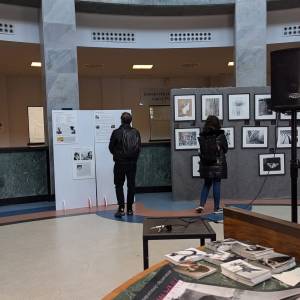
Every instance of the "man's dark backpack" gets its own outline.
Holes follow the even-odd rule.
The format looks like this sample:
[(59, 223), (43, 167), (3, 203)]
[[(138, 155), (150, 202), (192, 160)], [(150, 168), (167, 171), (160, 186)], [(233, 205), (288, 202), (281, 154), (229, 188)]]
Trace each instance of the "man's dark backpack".
[(125, 158), (137, 158), (139, 154), (141, 145), (139, 132), (134, 128), (130, 127), (130, 128), (123, 129), (123, 153)]
[(217, 160), (220, 155), (220, 150), (216, 140), (216, 136), (214, 135), (209, 135), (211, 136), (207, 136), (203, 137), (204, 136), (199, 137), (200, 151), (200, 158), (205, 165), (212, 165), (217, 162)]

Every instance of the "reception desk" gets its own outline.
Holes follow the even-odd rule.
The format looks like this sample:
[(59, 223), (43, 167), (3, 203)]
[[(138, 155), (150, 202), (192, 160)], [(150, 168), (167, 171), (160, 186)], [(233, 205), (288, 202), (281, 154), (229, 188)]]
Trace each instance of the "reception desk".
[[(48, 150), (48, 146), (33, 146), (31, 147), (22, 147), (0, 148), (0, 205), (3, 205), (48, 200), (51, 200), (50, 193), (49, 161)], [(137, 169), (136, 182), (137, 192), (146, 192), (167, 191), (171, 191), (171, 172), (170, 149), (170, 142), (155, 142), (151, 143), (146, 143), (142, 144), (142, 150), (137, 165)]]
[(48, 147), (46, 146), (33, 146), (30, 147), (0, 148), (0, 204), (13, 204), (31, 201), (36, 201), (49, 200), (50, 190), (49, 180)]

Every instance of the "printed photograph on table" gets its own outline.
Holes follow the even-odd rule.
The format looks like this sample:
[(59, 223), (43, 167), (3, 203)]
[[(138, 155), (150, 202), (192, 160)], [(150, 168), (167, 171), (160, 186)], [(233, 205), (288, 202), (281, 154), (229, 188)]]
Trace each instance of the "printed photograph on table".
[(268, 127), (257, 127), (245, 126), (243, 127), (242, 128), (242, 148), (267, 148), (268, 146)]
[(269, 94), (259, 94), (255, 95), (255, 120), (272, 120), (276, 119), (276, 112), (275, 112), (268, 108), (267, 102), (271, 97), (271, 95)]
[(266, 175), (284, 175), (285, 173), (285, 163), (284, 154), (260, 154), (259, 157), (259, 175), (263, 176)]
[(192, 177), (200, 177), (199, 167), (200, 159), (199, 155), (195, 155), (193, 156), (192, 157)]
[(229, 117), (228, 115), (229, 120), (249, 120), (250, 118), (250, 94), (233, 94), (228, 96), (228, 109)]
[[(292, 134), (291, 131), (291, 127), (278, 127), (277, 130), (277, 148), (290, 148), (291, 146), (291, 138)], [(298, 139), (297, 143), (297, 147), (300, 147), (300, 139), (299, 137)], [(297, 127), (298, 135), (298, 138), (300, 133), (300, 127)]]
[(187, 128), (183, 129), (175, 129), (175, 150), (184, 150), (195, 149), (199, 149), (198, 136), (199, 138), (200, 129), (198, 128)]
[(181, 95), (179, 96), (174, 96), (174, 115), (175, 113), (174, 120), (177, 121), (194, 121), (195, 119), (195, 95)]
[(202, 103), (202, 119), (203, 121), (206, 120), (209, 115), (213, 115), (218, 117), (221, 121), (223, 118), (223, 95), (202, 95), (202, 99), (201, 97)]
[[(280, 120), (291, 120), (291, 116), (290, 113), (280, 113)], [(300, 120), (300, 112), (297, 112), (297, 120)]]
[(224, 130), (224, 134), (227, 140), (228, 146), (229, 149), (233, 149), (235, 147), (234, 132), (234, 127), (224, 127), (220, 129)]

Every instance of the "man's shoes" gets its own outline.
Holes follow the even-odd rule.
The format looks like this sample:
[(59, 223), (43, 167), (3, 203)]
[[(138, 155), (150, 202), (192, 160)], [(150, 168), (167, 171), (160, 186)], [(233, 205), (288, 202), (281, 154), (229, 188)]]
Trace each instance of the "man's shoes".
[(133, 214), (133, 210), (132, 209), (128, 209), (127, 211), (127, 215), (130, 216), (134, 215)]
[(219, 214), (223, 213), (223, 208), (220, 208), (214, 211), (215, 214)]
[(202, 213), (202, 212), (204, 209), (204, 207), (200, 206), (198, 207), (194, 210), (198, 213)]
[(114, 216), (117, 218), (120, 218), (125, 215), (124, 209), (118, 209)]

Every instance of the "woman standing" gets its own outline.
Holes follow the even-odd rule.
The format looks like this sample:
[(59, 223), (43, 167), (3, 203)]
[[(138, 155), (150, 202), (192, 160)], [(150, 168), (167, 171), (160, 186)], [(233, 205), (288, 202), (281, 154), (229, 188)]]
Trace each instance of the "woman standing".
[(200, 177), (204, 179), (204, 184), (202, 188), (200, 200), (200, 206), (196, 208), (196, 212), (201, 213), (204, 209), (205, 203), (206, 203), (209, 191), (213, 184), (214, 209), (214, 213), (218, 213), (223, 211), (220, 207), (220, 193), (221, 179), (227, 178), (227, 166), (225, 154), (228, 150), (228, 146), (226, 138), (224, 132), (221, 128), (219, 119), (215, 116), (210, 115), (207, 119), (199, 138), (200, 150)]

